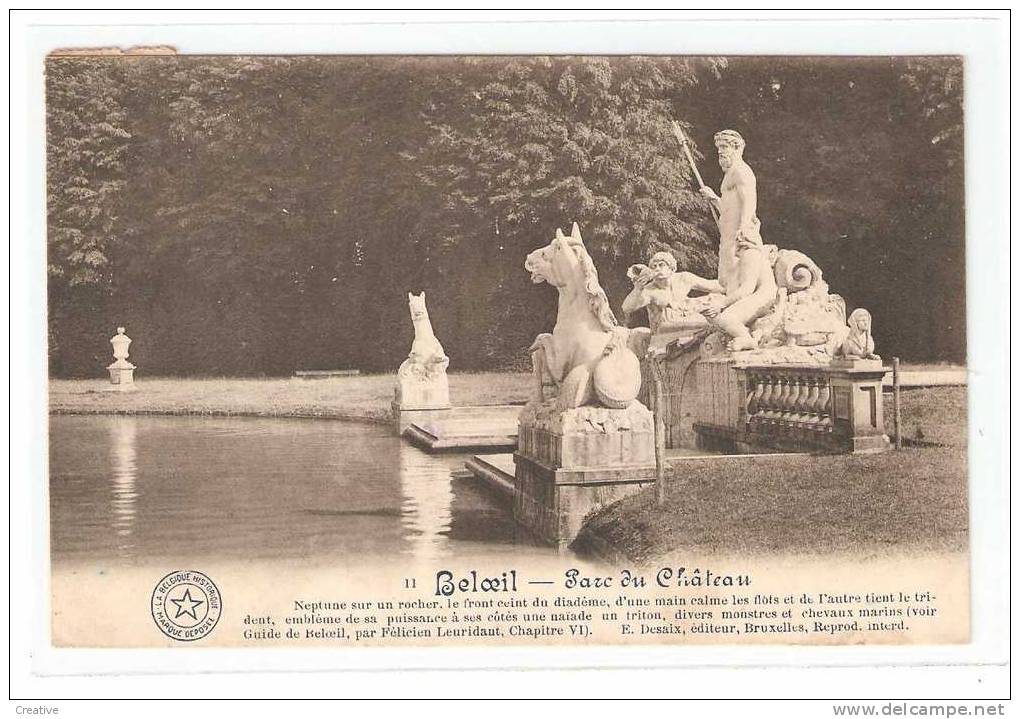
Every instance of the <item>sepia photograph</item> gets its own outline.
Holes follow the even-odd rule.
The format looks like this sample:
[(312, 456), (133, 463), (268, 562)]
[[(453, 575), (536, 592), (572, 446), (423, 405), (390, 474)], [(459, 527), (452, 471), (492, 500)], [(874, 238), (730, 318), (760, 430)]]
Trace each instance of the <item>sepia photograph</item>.
[[(629, 566), (694, 555), (883, 563), (907, 555), (948, 568), (939, 592), (956, 612), (946, 640), (967, 640), (966, 336), (962, 61), (954, 57), (187, 57), (154, 49), (123, 53), (53, 53), (47, 62), (51, 538), (56, 641), (85, 642), (98, 628), (63, 606), (63, 590), (165, 567), (321, 561), (353, 568), (469, 559), (528, 564), (561, 552)], [(905, 608), (896, 597), (825, 622), (765, 623), (741, 634), (861, 641), (909, 641)], [(735, 639), (740, 622), (707, 625)]]
[(988, 357), (1005, 362), (1005, 341), (975, 359), (974, 299), (991, 291), (986, 274), (970, 274), (976, 243), (1007, 242), (978, 232), (970, 214), (977, 154), (971, 139), (972, 64), (962, 52), (736, 52), (721, 42), (718, 52), (458, 52), (201, 52), (172, 41), (135, 43), (127, 32), (122, 43), (51, 46), (43, 58), (44, 226), (37, 254), (45, 258), (45, 414), (40, 557), (46, 651), (147, 649), (208, 658), (213, 647), (257, 654), (281, 648), (306, 650), (342, 667), (371, 650), (425, 657), (437, 648), (479, 650), (482, 667), (530, 666), (499, 652), (562, 647), (588, 666), (584, 651), (781, 651), (785, 648), (966, 651), (986, 630), (975, 589), (975, 517), (988, 506), (974, 482), (999, 490), (1009, 479), (973, 469), (990, 458), (971, 387)]

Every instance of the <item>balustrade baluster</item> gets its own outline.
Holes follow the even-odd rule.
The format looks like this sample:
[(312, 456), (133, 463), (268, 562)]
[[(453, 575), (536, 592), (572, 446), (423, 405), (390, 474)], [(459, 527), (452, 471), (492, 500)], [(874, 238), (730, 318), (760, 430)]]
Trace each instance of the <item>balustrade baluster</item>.
[(783, 424), (788, 416), (787, 409), (787, 405), (792, 389), (790, 378), (784, 375), (779, 377), (780, 389), (779, 394), (775, 403), (776, 407), (776, 418), (777, 424)]
[(770, 422), (774, 416), (774, 406), (778, 393), (779, 389), (774, 375), (768, 375), (766, 379), (766, 386), (762, 401), (763, 412), (761, 414), (762, 419), (767, 422)]
[(749, 416), (759, 413), (760, 405), (764, 392), (764, 378), (760, 375), (755, 375), (753, 382), (754, 389), (752, 391), (748, 409)]
[(763, 391), (758, 403), (758, 411), (756, 414), (759, 420), (767, 420), (770, 414), (771, 405), (774, 389), (771, 376), (763, 374), (760, 378), (763, 386)]
[(791, 389), (789, 378), (784, 375), (779, 376), (780, 391), (775, 402), (776, 410), (776, 423), (781, 424), (785, 420), (786, 414), (786, 405)]
[(803, 388), (802, 379), (799, 375), (794, 375), (790, 378), (791, 386), (791, 390), (787, 402), (787, 414), (786, 418), (789, 425), (795, 425), (799, 420), (799, 407)]
[(789, 380), (790, 382), (790, 388), (789, 395), (786, 402), (786, 423), (791, 426), (797, 423), (798, 409), (802, 387), (802, 379), (797, 375), (791, 375)]
[(831, 391), (827, 379), (823, 378), (820, 384), (819, 403), (820, 425), (827, 431), (831, 431), (832, 426), (831, 407)]
[(818, 401), (819, 401), (819, 387), (821, 379), (816, 376), (809, 377), (809, 392), (804, 404), (805, 416), (805, 423), (812, 429), (816, 428), (820, 420)]

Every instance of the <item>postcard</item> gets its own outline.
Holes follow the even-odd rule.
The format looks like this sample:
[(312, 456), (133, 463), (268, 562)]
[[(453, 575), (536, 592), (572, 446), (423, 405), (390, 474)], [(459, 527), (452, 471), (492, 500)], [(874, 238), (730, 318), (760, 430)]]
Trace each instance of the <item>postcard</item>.
[(164, 43), (51, 47), (44, 57), (46, 359), (46, 643), (50, 650), (155, 649), (201, 658), (208, 648), (308, 650), (347, 665), (363, 650), (534, 650), (866, 648), (966, 651), (987, 632), (975, 598), (975, 522), (987, 508), (974, 483), (1009, 484), (987, 468), (986, 415), (974, 415), (984, 369), (1006, 355), (973, 326), (976, 300), (995, 290), (972, 256), (991, 247), (973, 210), (984, 153), (970, 138), (981, 125), (971, 106), (976, 60), (966, 52), (737, 52), (722, 42), (717, 51), (456, 52), (195, 52), (168, 33)]

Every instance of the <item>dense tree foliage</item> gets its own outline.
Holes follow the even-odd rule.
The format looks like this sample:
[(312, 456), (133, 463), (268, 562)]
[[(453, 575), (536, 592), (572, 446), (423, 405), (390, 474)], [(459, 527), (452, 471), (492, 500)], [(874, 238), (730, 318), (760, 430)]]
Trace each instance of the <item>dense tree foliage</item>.
[(136, 339), (131, 355), (148, 373), (288, 374), (300, 368), (347, 367), (387, 371), (397, 366), (411, 343), (405, 293), (425, 289), (435, 329), (459, 369), (521, 365), (532, 336), (549, 328), (556, 298), (548, 287), (531, 287), (521, 262), (528, 251), (547, 242), (556, 228), (578, 220), (614, 307), (626, 291), (625, 267), (667, 246), (689, 270), (712, 273), (717, 234), (668, 129), (669, 118), (679, 119), (708, 156), (701, 171), (718, 187), (710, 137), (717, 128), (735, 127), (748, 139), (747, 159), (758, 175), (762, 224), (767, 241), (804, 251), (820, 262), (834, 290), (873, 310), (879, 349), (913, 359), (963, 359), (963, 291), (962, 65), (956, 59), (797, 59), (589, 58), (151, 57), (53, 57), (47, 66), (51, 369), (56, 373), (94, 375), (109, 354), (108, 337), (119, 323)]
[(447, 279), (460, 289), (448, 312), (459, 312), (459, 325), (472, 327), (470, 336), (482, 339), (471, 361), (489, 366), (511, 358), (527, 361), (522, 351), (555, 313), (555, 294), (546, 288), (529, 289), (527, 276), (521, 269), (526, 253), (548, 242), (554, 228), (578, 221), (597, 265), (606, 269), (601, 280), (612, 295), (624, 291), (622, 267), (658, 248), (669, 247), (686, 266), (704, 272), (712, 265), (712, 242), (706, 209), (692, 184), (688, 165), (673, 149), (668, 125), (672, 110), (669, 98), (691, 90), (702, 76), (715, 76), (718, 63), (666, 58), (636, 58), (626, 61), (592, 58), (474, 59), (469, 61), (454, 92), (438, 92), (430, 98), (424, 117), (428, 130), (423, 150), (407, 157), (428, 193), (423, 197), (418, 237), (432, 246), (429, 259), (439, 257)]
[[(126, 88), (120, 66), (84, 59), (74, 62), (53, 62), (49, 68), (47, 141), (48, 147), (48, 269), (50, 300), (50, 349), (53, 357), (82, 352), (89, 331), (99, 330), (96, 321), (109, 295), (114, 270), (109, 257), (120, 241), (118, 219), (124, 201), (125, 159), (131, 134), (125, 128), (127, 117), (122, 102)], [(83, 356), (79, 360), (85, 364), (96, 358)]]

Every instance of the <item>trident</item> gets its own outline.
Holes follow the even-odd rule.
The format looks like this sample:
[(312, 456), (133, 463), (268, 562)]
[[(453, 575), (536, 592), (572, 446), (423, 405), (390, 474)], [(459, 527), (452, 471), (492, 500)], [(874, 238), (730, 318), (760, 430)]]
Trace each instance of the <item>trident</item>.
[[(693, 174), (700, 188), (704, 189), (706, 186), (699, 172), (691, 152), (689, 146), (686, 136), (680, 124), (676, 121), (672, 119), (671, 123), (674, 136), (679, 143), (687, 159)], [(718, 221), (719, 217), (718, 209), (715, 204), (710, 204), (711, 211), (714, 218)]]

